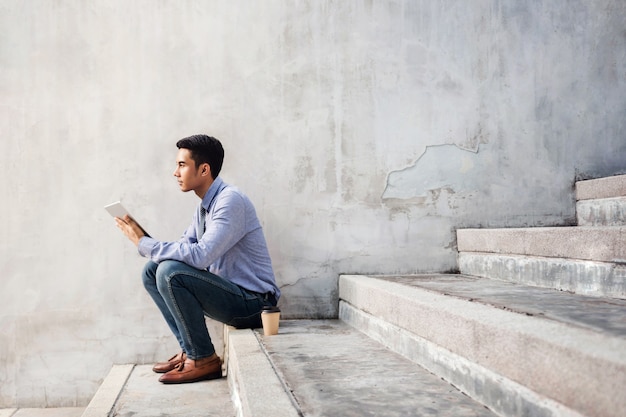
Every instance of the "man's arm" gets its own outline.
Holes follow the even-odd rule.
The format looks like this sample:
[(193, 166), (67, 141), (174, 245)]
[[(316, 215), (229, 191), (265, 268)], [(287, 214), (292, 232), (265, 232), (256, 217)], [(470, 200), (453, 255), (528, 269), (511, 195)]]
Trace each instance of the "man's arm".
[(141, 254), (158, 263), (164, 260), (178, 260), (198, 269), (206, 269), (242, 238), (245, 234), (245, 205), (241, 197), (235, 192), (226, 192), (216, 200), (211, 219), (207, 223), (207, 229), (200, 241), (182, 239), (176, 242), (157, 241), (148, 237), (142, 240), (138, 248)]

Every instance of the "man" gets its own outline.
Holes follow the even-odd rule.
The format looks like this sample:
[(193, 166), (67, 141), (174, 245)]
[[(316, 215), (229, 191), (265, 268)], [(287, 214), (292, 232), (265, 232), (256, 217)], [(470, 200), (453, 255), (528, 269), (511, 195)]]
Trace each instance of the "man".
[(204, 135), (196, 135), (178, 140), (177, 166), (174, 174), (182, 192), (193, 191), (201, 200), (190, 225), (180, 240), (173, 242), (159, 241), (147, 236), (130, 217), (116, 218), (117, 225), (138, 248), (139, 254), (150, 259), (144, 268), (142, 277), (145, 288), (153, 299), (179, 343), (182, 351), (165, 362), (157, 363), (152, 370), (163, 374), (158, 380), (165, 384), (185, 383), (221, 377), (221, 360), (216, 354), (205, 324), (205, 316), (242, 329), (260, 327), (260, 312), (264, 306), (276, 305), (281, 292), (276, 284), (263, 232), (252, 203), (241, 191), (224, 183), (219, 176), (224, 156), (223, 147), (217, 139)]

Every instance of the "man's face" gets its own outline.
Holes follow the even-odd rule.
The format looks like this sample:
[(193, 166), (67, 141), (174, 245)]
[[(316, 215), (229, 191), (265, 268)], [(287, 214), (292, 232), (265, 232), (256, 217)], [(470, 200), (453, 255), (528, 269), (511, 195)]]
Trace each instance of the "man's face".
[(182, 148), (178, 151), (176, 160), (177, 166), (173, 175), (177, 178), (181, 191), (185, 192), (198, 189), (204, 185), (206, 181), (206, 174), (209, 169), (208, 164), (202, 164), (199, 169), (195, 166), (195, 162), (191, 157), (191, 153), (188, 149)]

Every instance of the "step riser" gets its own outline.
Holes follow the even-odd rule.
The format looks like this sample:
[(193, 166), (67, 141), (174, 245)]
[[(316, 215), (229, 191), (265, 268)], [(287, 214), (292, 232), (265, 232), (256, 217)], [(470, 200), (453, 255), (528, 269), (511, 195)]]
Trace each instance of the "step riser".
[(626, 383), (626, 365), (622, 352), (626, 351), (626, 342), (577, 328), (575, 332), (568, 326), (549, 320), (542, 320), (439, 294), (414, 287), (409, 287), (361, 276), (341, 276), (339, 284), (340, 298), (356, 308), (429, 341), (465, 359), (524, 386), (582, 414), (610, 417), (616, 409), (626, 409), (626, 401), (622, 391)]
[(576, 206), (577, 218), (577, 224), (580, 226), (621, 226), (626, 225), (626, 197), (615, 198), (596, 200), (585, 200), (577, 202)]
[(480, 252), (563, 258), (604, 262), (626, 262), (626, 227), (560, 227), (556, 228), (500, 229), (457, 229), (457, 243), (459, 252)]
[(504, 255), (485, 253), (462, 252), (458, 256), (458, 264), (461, 274), (470, 275), (546, 288), (550, 288), (592, 296), (626, 299), (626, 266), (612, 263), (585, 261), (581, 261), (559, 258), (530, 257), (515, 255)]
[(567, 417), (581, 417), (582, 415), (544, 397), (540, 396), (524, 387), (484, 368), (407, 331), (357, 309), (342, 300), (339, 306), (339, 318), (390, 349), (404, 356), (447, 381), (475, 400), (483, 404), (496, 413), (504, 416)]

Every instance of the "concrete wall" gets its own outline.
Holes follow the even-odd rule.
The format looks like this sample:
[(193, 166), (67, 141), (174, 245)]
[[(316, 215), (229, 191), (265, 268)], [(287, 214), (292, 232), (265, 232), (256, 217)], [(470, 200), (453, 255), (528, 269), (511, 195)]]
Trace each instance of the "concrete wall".
[(626, 172), (626, 2), (610, 0), (458, 1), (376, 0), (158, 1), (0, 0), (0, 163), (4, 177), (0, 184), (1, 259), (0, 324), (0, 406), (85, 405), (113, 363), (150, 362), (175, 352), (175, 344), (140, 284), (139, 272), (144, 262), (101, 207), (120, 198), (155, 237), (176, 240), (189, 221), (197, 198), (179, 192), (173, 176), (176, 139), (203, 131), (221, 138), (227, 150), (223, 178), (248, 193), (259, 209), (282, 293), (281, 307), (289, 317), (330, 317), (336, 315), (338, 273), (404, 273), (455, 270), (455, 227), (562, 225), (574, 221), (573, 180)]

